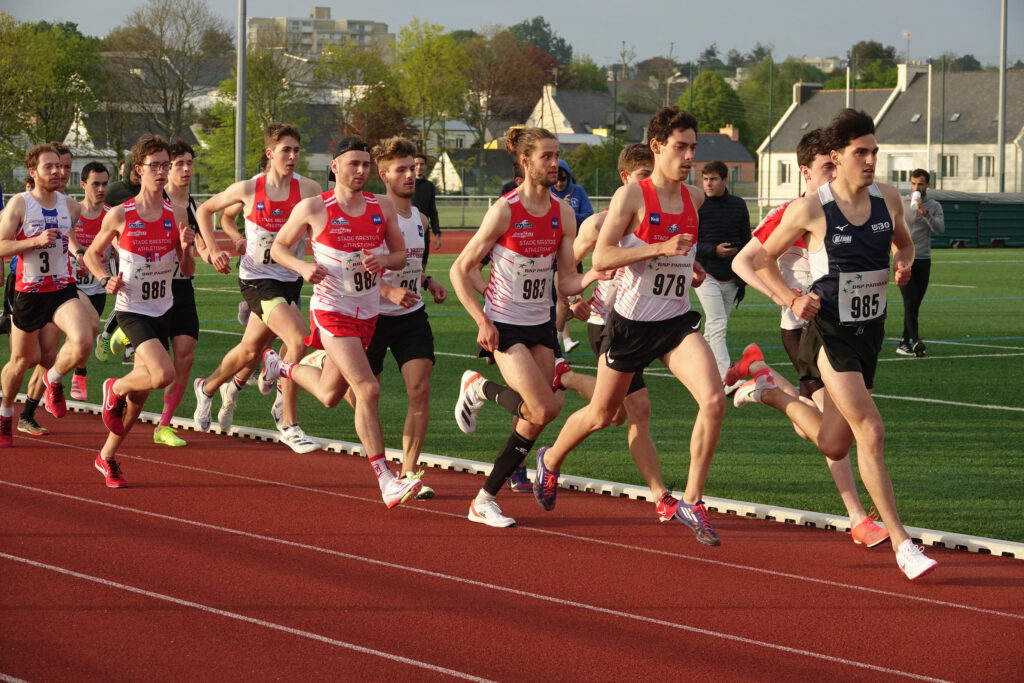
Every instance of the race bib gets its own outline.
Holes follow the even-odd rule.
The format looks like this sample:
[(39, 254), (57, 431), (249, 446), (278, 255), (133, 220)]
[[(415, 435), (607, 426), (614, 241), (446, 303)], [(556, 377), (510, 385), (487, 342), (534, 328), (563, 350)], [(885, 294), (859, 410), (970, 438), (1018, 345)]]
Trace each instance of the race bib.
[(393, 287), (398, 287), (406, 289), (416, 294), (420, 293), (422, 269), (422, 263), (421, 259), (415, 258), (407, 258), (406, 266), (400, 271), (388, 271), (385, 276), (385, 280), (387, 284)]
[(23, 270), (23, 276), (33, 280), (48, 276), (60, 278), (69, 276), (67, 258), (63, 255), (62, 241), (58, 239), (57, 241), (44, 247), (40, 247), (21, 253), (24, 261)]
[(341, 287), (343, 292), (354, 295), (364, 294), (377, 287), (379, 274), (371, 273), (364, 268), (362, 264), (363, 253), (359, 251), (345, 254), (345, 259), (340, 270)]
[(515, 277), (512, 284), (512, 297), (515, 302), (533, 302), (550, 299), (550, 281), (552, 272), (550, 265), (546, 260), (542, 263), (532, 263), (530, 259), (517, 265)]
[(131, 273), (127, 280), (127, 296), (131, 301), (144, 302), (162, 300), (171, 297), (170, 281), (175, 265), (174, 258), (161, 261), (132, 264)]
[(889, 275), (888, 269), (839, 274), (839, 313), (841, 323), (861, 323), (877, 319), (885, 314), (887, 301), (887, 291)]
[(655, 257), (648, 262), (647, 269), (643, 274), (640, 294), (644, 296), (666, 299), (681, 300), (687, 296), (689, 287), (692, 280), (692, 263), (689, 259), (682, 261), (675, 258)]
[(275, 236), (274, 234), (261, 231), (255, 241), (254, 252), (251, 257), (257, 264), (268, 265), (277, 263), (271, 257), (271, 249)]

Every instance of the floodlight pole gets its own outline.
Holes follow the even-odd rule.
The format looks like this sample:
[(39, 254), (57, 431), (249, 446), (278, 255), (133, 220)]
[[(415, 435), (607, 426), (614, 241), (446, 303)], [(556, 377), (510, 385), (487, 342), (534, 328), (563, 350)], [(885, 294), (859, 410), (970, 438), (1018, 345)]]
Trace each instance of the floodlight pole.
[(998, 184), (999, 192), (1005, 192), (1005, 148), (1006, 94), (1007, 28), (1007, 0), (1003, 0), (1001, 10), (999, 86), (998, 99), (997, 165)]
[(243, 180), (247, 175), (245, 167), (246, 135), (246, 0), (238, 0), (238, 11), (236, 47), (237, 51), (236, 78), (236, 106), (235, 129), (235, 181)]

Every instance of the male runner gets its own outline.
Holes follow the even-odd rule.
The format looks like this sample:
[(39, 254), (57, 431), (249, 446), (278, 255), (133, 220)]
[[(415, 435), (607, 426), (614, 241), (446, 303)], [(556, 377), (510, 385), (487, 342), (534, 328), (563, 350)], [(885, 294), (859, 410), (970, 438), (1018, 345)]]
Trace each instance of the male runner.
[[(88, 250), (99, 231), (104, 217), (111, 207), (104, 202), (109, 179), (109, 172), (101, 162), (91, 162), (82, 167), (80, 184), (84, 192), (84, 196), (81, 202), (81, 214), (74, 226), (75, 237), (81, 247)], [(106, 292), (89, 270), (84, 268), (77, 276), (77, 285), (79, 292), (87, 296), (98, 317), (102, 315), (106, 302)], [(87, 374), (86, 359), (75, 369), (70, 391), (72, 398), (83, 401), (87, 400)], [(108, 247), (105, 260), (110, 260), (113, 251)]]
[[(821, 420), (821, 410), (824, 404), (824, 386), (818, 376), (801, 378), (799, 392), (777, 372), (765, 373), (767, 368), (760, 350), (755, 344), (746, 348), (740, 361), (728, 369), (725, 381), (727, 386), (750, 376), (754, 377), (735, 391), (734, 404), (738, 407), (751, 403), (762, 403), (789, 416), (800, 437), (816, 442)], [(753, 237), (735, 257), (732, 266), (738, 276), (783, 307), (780, 324), (782, 343), (794, 366), (799, 371), (798, 354), (804, 321), (786, 307), (787, 301), (780, 299), (757, 277), (753, 267), (753, 257), (779, 224), (789, 202), (771, 211), (753, 233)], [(861, 503), (849, 456), (838, 460), (825, 458), (850, 520), (851, 534), (856, 543), (873, 547), (885, 541), (890, 536), (865, 510)], [(812, 193), (835, 178), (835, 168), (824, 142), (822, 129), (816, 129), (803, 136), (797, 147), (797, 158), (808, 192)], [(805, 293), (812, 284), (806, 246), (801, 238), (786, 250), (778, 260), (780, 272), (793, 293)], [(813, 401), (813, 408), (807, 401)]]
[[(557, 179), (559, 155), (558, 139), (544, 128), (510, 129), (506, 135), (506, 149), (523, 166), (525, 177), (522, 184), (489, 207), (481, 226), (450, 268), (451, 283), (459, 299), (478, 326), (477, 340), (483, 357), (492, 355), (508, 387), (487, 380), (477, 371), (464, 372), (455, 411), (457, 423), (464, 434), (475, 431), (477, 413), (487, 399), (495, 402), (517, 418), (508, 441), (498, 454), (493, 469), (470, 506), (468, 519), (495, 527), (512, 527), (516, 520), (503, 514), (494, 497), (523, 461), (546, 425), (557, 417), (565, 395), (551, 389), (557, 340), (551, 313), (551, 285), (553, 261), (557, 257), (558, 292), (573, 296), (599, 277), (592, 271), (583, 276), (576, 272), (571, 250), (576, 230), (573, 208), (553, 195), (550, 190)], [(479, 263), (490, 253), (491, 269), (483, 307), (478, 301), (474, 284)]]
[[(291, 362), (299, 362), (307, 349), (304, 343), (305, 326), (297, 305), (303, 279), (272, 259), (271, 244), (293, 209), (304, 198), (319, 196), (321, 190), (318, 184), (307, 178), (294, 178), (294, 169), (299, 155), (300, 133), (295, 126), (277, 123), (269, 126), (265, 133), (265, 153), (269, 160), (267, 174), (235, 183), (200, 206), (196, 215), (202, 237), (210, 249), (210, 261), (220, 273), (230, 273), (230, 254), (220, 249), (215, 241), (212, 214), (238, 204), (243, 204), (246, 220), (246, 252), (239, 265), (239, 283), (242, 294), (254, 315), (250, 315), (241, 342), (228, 352), (214, 371), (207, 378), (197, 378), (194, 383), (197, 405), (194, 415), (196, 428), (203, 432), (210, 429), (213, 393), (220, 387), (222, 402), (233, 401), (238, 388), (232, 379), (239, 370), (252, 364), (276, 336), (287, 344), (285, 358)], [(289, 381), (282, 386), (284, 399), (281, 441), (299, 454), (319, 449), (319, 445), (307, 437), (297, 423), (295, 387)], [(304, 242), (298, 239), (293, 246), (297, 257), (304, 253)]]
[[(412, 205), (416, 178), (416, 147), (410, 140), (394, 137), (383, 141), (372, 150), (372, 155), (388, 197), (394, 205), (406, 252), (406, 266), (398, 270), (385, 270), (381, 277), (380, 310), (373, 336), (366, 353), (372, 373), (379, 378), (383, 370), (385, 357), (389, 347), (399, 366), (407, 391), (408, 407), (403, 432), (403, 456), (401, 476), (407, 480), (420, 479), (422, 473), (415, 470), (429, 423), (430, 377), (435, 360), (433, 336), (421, 292), (428, 291), (436, 304), (444, 302), (448, 293), (442, 283), (425, 274), (422, 259), (427, 239), (424, 223), (418, 209)], [(434, 497), (434, 491), (424, 484), (415, 497), (422, 499)]]
[[(753, 258), (758, 277), (801, 318), (810, 321), (801, 340), (799, 361), (804, 368), (815, 364), (826, 389), (818, 446), (829, 458), (846, 458), (851, 434), (857, 444), (858, 463), (862, 479), (889, 532), (898, 566), (910, 580), (932, 571), (937, 564), (912, 542), (899, 518), (892, 484), (884, 462), (884, 425), (871, 396), (878, 355), (882, 347), (891, 246), (897, 248), (893, 260), (896, 285), (908, 281), (915, 251), (904, 219), (902, 200), (894, 186), (876, 183), (874, 173), (878, 152), (874, 123), (869, 114), (846, 108), (832, 121), (825, 136), (830, 156), (836, 167), (836, 180), (789, 205), (779, 226)], [(810, 293), (796, 296), (785, 282), (775, 262), (796, 239), (803, 237), (807, 245), (813, 282)]]
[[(132, 370), (120, 379), (110, 378), (103, 383), (103, 422), (110, 431), (94, 463), (110, 488), (125, 487), (126, 483), (114, 455), (133, 427), (151, 390), (165, 388), (174, 382), (174, 366), (168, 352), (173, 298), (171, 279), (176, 266), (187, 276), (195, 270), (191, 246), (195, 236), (183, 207), (175, 207), (163, 196), (171, 166), (168, 142), (159, 136), (145, 134), (132, 148), (133, 164), (141, 179), (141, 189), (136, 196), (107, 213), (100, 231), (85, 257), (88, 268), (110, 294), (117, 295), (115, 306), (118, 326), (127, 336), (135, 350)], [(118, 276), (109, 275), (104, 257), (105, 246), (115, 239), (119, 262)]]
[(22, 384), (26, 369), (37, 365), (48, 348), (52, 351), (57, 343), (45, 348), (40, 341), (42, 329), (52, 322), (58, 339), (62, 331), (66, 336), (66, 341), (45, 373), (44, 384), (47, 411), (59, 418), (67, 413), (62, 382), (63, 376), (81, 363), (91, 350), (92, 323), (95, 315), (87, 301), (79, 298), (70, 256), (82, 250), (74, 239), (73, 226), (80, 214), (79, 204), (59, 192), (63, 182), (60, 153), (53, 145), (37, 145), (26, 153), (26, 166), (34, 183), (33, 189), (13, 197), (0, 216), (0, 258), (18, 255), (18, 264), (13, 266), (14, 286), (10, 340), (11, 355), (0, 376), (0, 447), (12, 446), (13, 402)]
[[(275, 262), (302, 275), (315, 288), (310, 303), (310, 345), (327, 351), (323, 368), (282, 361), (273, 349), (266, 349), (260, 387), (266, 393), (279, 378), (290, 378), (329, 408), (336, 406), (350, 388), (354, 396), (355, 430), (376, 476), (383, 500), (389, 509), (416, 495), (422, 486), (418, 477), (395, 478), (386, 461), (384, 440), (378, 416), (379, 385), (370, 368), (365, 351), (373, 335), (380, 304), (380, 276), (382, 269), (401, 271), (406, 266), (406, 251), (393, 202), (387, 197), (362, 191), (370, 172), (370, 147), (359, 137), (347, 137), (339, 141), (331, 167), (337, 179), (334, 189), (299, 203), (274, 240), (270, 253)], [(295, 253), (294, 246), (311, 229), (315, 262), (309, 263)]]
[(593, 432), (608, 426), (624, 401), (635, 374), (659, 358), (691, 393), (699, 407), (691, 438), (689, 475), (682, 501), (662, 498), (658, 515), (663, 519), (674, 517), (694, 531), (699, 542), (717, 547), (721, 542), (710, 521), (701, 495), (718, 438), (725, 407), (725, 396), (713, 354), (699, 331), (700, 315), (690, 309), (689, 291), (694, 275), (694, 246), (698, 233), (697, 211), (704, 199), (702, 190), (682, 184), (690, 171), (696, 146), (697, 120), (690, 114), (673, 106), (660, 109), (648, 125), (647, 138), (654, 155), (654, 170), (650, 178), (617, 189), (597, 240), (593, 261), (595, 268), (620, 268), (614, 307), (607, 317), (593, 398), (589, 405), (569, 417), (552, 447), (538, 449), (534, 494), (546, 510), (554, 509), (559, 471), (568, 453)]
[[(669, 492), (662, 479), (657, 452), (649, 431), (651, 404), (641, 371), (633, 374), (622, 408), (613, 419), (613, 424), (619, 425), (627, 418), (629, 423), (627, 438), (630, 452), (656, 503), (656, 511), (661, 521), (672, 520), (679, 503)], [(614, 302), (616, 290), (616, 280), (598, 282), (590, 302), (578, 302), (574, 306), (588, 306), (587, 332), (595, 358), (601, 357), (601, 342), (608, 315)], [(636, 183), (651, 176), (654, 166), (654, 158), (649, 145), (635, 143), (624, 148), (619, 156), (618, 169), (623, 184)], [(586, 219), (582, 224), (574, 245), (574, 253), (577, 263), (593, 251), (608, 213), (600, 211)], [(595, 378), (568, 370), (558, 374), (558, 370), (569, 365), (563, 361), (556, 366), (556, 384), (577, 392), (588, 402), (592, 399), (596, 385)]]
[[(170, 342), (173, 353), (174, 381), (165, 389), (163, 409), (159, 423), (153, 434), (154, 443), (175, 447), (185, 446), (186, 442), (180, 437), (170, 423), (186, 389), (194, 360), (194, 352), (198, 341), (199, 325), (192, 274), (185, 275), (179, 264), (175, 265), (171, 281), (173, 300), (172, 306), (168, 314), (170, 321)], [(196, 204), (189, 192), (195, 155), (193, 148), (181, 139), (170, 144), (169, 151), (171, 167), (164, 193), (176, 210), (184, 210), (190, 227), (195, 232), (199, 231), (195, 216)], [(205, 244), (200, 236), (195, 239), (195, 246), (205, 252)]]

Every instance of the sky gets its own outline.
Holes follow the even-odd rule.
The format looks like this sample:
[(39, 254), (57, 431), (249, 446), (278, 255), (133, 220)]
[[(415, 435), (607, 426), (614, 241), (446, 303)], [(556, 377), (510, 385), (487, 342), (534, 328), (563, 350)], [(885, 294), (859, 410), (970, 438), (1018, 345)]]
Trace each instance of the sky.
[[(889, 0), (857, 0), (845, 3), (804, 0), (734, 0), (730, 3), (645, 0), (638, 2), (557, 2), (526, 0), (499, 3), (475, 0), (381, 0), (360, 4), (354, 12), (349, 5), (323, 0), (284, 3), (279, 0), (247, 0), (247, 16), (307, 16), (313, 4), (332, 7), (332, 18), (383, 21), (394, 34), (414, 17), (450, 29), (480, 29), (493, 25), (511, 25), (543, 15), (555, 33), (573, 45), (574, 56), (587, 55), (600, 65), (618, 62), (623, 43), (635, 54), (635, 61), (669, 54), (682, 63), (694, 58), (714, 42), (723, 57), (731, 48), (748, 53), (757, 42), (773, 46), (777, 62), (788, 56), (843, 56), (856, 41), (873, 40), (895, 47), (901, 56), (908, 50), (904, 31), (910, 31), (909, 59), (922, 60), (948, 52), (974, 55), (983, 65), (999, 65), (1001, 0), (919, 0), (913, 3)], [(85, 2), (22, 0), (0, 0), (0, 9), (23, 21), (74, 21), (85, 34), (101, 36), (120, 23), (129, 11), (145, 4), (147, 0), (89, 0)], [(1008, 0), (1007, 37), (1008, 65), (1024, 57), (1024, 0)], [(226, 19), (233, 31), (238, 13), (238, 0), (206, 0), (212, 10)], [(843, 4), (857, 7), (844, 15)]]

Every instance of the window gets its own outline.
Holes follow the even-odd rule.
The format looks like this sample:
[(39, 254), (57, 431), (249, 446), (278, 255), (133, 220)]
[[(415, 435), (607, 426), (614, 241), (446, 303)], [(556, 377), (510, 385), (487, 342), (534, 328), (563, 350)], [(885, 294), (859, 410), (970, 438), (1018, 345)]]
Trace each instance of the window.
[(956, 177), (958, 174), (958, 157), (955, 155), (942, 155), (941, 160), (941, 177)]
[(780, 162), (778, 164), (778, 169), (777, 173), (778, 179), (778, 184), (790, 184), (793, 182), (791, 164), (787, 162)]
[(975, 170), (974, 175), (975, 178), (992, 178), (995, 174), (995, 157), (992, 155), (976, 155), (974, 159), (974, 166)]

